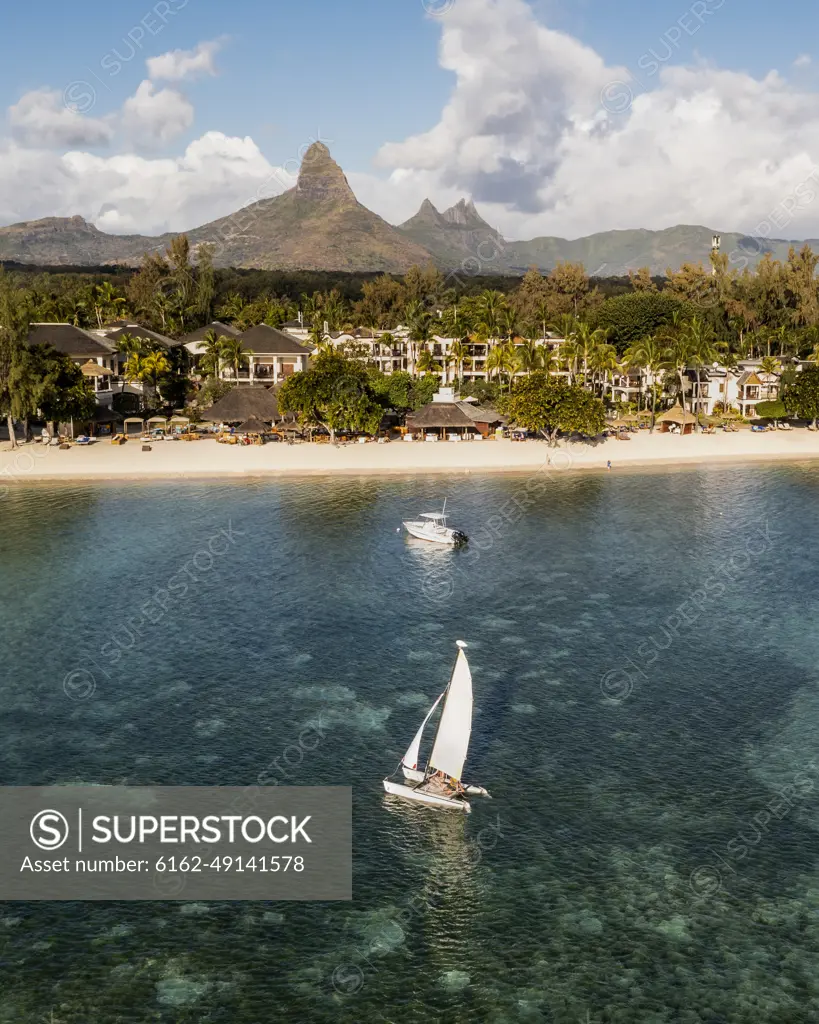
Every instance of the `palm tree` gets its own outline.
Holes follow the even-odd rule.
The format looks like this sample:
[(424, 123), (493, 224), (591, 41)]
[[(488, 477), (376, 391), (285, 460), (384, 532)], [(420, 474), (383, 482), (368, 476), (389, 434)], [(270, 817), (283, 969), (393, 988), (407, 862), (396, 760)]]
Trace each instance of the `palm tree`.
[(627, 364), (639, 367), (651, 375), (652, 379), (651, 391), (652, 395), (652, 413), (650, 433), (654, 432), (656, 413), (656, 388), (655, 383), (657, 375), (665, 365), (666, 347), (662, 338), (659, 334), (655, 334), (635, 343), (626, 350), (624, 357)]
[(443, 368), (435, 359), (431, 352), (425, 347), (419, 354), (415, 365), (417, 371), (422, 374), (431, 373), (441, 373)]
[(513, 310), (508, 308), (504, 308), (501, 313), (500, 320), (501, 330), (504, 337), (513, 341), (518, 333), (518, 318), (517, 313)]
[(109, 320), (114, 319), (124, 311), (126, 300), (117, 294), (116, 290), (109, 281), (105, 281), (101, 284), (94, 286), (92, 290), (95, 314), (100, 328)]
[(143, 357), (142, 362), (142, 370), (143, 378), (151, 383), (155, 391), (158, 386), (158, 377), (170, 371), (170, 364), (164, 353), (156, 351), (152, 351)]
[[(145, 346), (143, 340), (134, 336), (128, 332), (123, 332), (120, 336), (115, 347), (117, 352), (128, 356), (127, 363), (132, 356), (145, 354)], [(125, 386), (129, 383), (133, 383), (133, 380), (128, 380), (124, 374), (121, 380), (121, 385), (120, 396), (124, 393)]]
[(601, 328), (594, 329), (586, 322), (577, 322), (574, 332), (573, 339), (578, 348), (583, 368), (583, 383), (585, 383), (588, 372), (589, 361), (593, 352), (597, 347), (606, 343), (609, 331)]
[[(572, 313), (565, 313), (559, 317), (557, 321), (549, 327), (550, 331), (566, 341), (573, 340), (577, 329), (577, 318)], [(544, 337), (547, 331), (544, 328)]]
[(771, 356), (771, 342), (777, 342), (779, 350), (778, 354), (780, 358), (784, 355), (786, 347), (789, 343), (787, 326), (783, 326), (770, 330), (767, 334), (767, 356)]
[(237, 293), (232, 293), (227, 296), (224, 302), (217, 310), (217, 316), (225, 319), (233, 323), (241, 324), (244, 310), (246, 305), (246, 301), (242, 296)]
[(543, 368), (543, 361), (544, 349), (536, 344), (534, 340), (526, 340), (524, 344), (518, 347), (516, 354), (518, 366), (520, 370), (528, 375), (532, 372)]
[(408, 340), (410, 344), (409, 358), (410, 362), (410, 368), (415, 365), (416, 355), (419, 351), (419, 346), (425, 346), (431, 339), (431, 327), (430, 316), (421, 303), (416, 302), (407, 307), (406, 313), (408, 328)]
[(225, 343), (232, 340), (225, 335), (217, 335), (215, 330), (209, 329), (204, 336), (203, 341), (205, 346), (200, 365), (208, 375), (219, 378), (221, 373), (225, 350)]
[(678, 381), (680, 406), (685, 410), (684, 375), (692, 357), (691, 344), (687, 336), (682, 332), (671, 339), (665, 351), (668, 368), (674, 372)]
[(604, 343), (596, 346), (591, 353), (589, 361), (589, 366), (592, 371), (593, 377), (602, 373), (601, 398), (605, 399), (605, 391), (609, 372), (614, 373), (619, 365), (616, 349), (612, 344)]
[(547, 345), (539, 346), (540, 369), (550, 375), (556, 372), (560, 366), (560, 361), (556, 350)]
[[(131, 384), (140, 383), (144, 380), (143, 376), (144, 368), (143, 364), (144, 356), (137, 352), (132, 352), (122, 370), (123, 381), (121, 391), (124, 391), (125, 384)], [(145, 403), (143, 393), (141, 405), (144, 407)]]
[(712, 328), (699, 317), (694, 317), (683, 327), (683, 334), (689, 345), (689, 360), (696, 373), (695, 392), (695, 410), (699, 427), (701, 384), (702, 369), (716, 361), (717, 353), (714, 343), (714, 333)]
[(781, 365), (778, 359), (772, 356), (766, 356), (761, 359), (760, 364), (760, 370), (764, 373), (774, 376), (778, 376), (781, 372)]
[(502, 292), (491, 290), (486, 290), (478, 297), (476, 309), (480, 323), (484, 328), (487, 337), (490, 342), (498, 337), (500, 332), (501, 318), (507, 307), (506, 298)]
[(467, 344), (461, 340), (455, 340), (449, 348), (449, 357), (455, 363), (458, 380), (462, 379), (463, 369), (463, 364), (469, 357), (469, 350)]
[(516, 348), (511, 341), (507, 341), (491, 349), (486, 359), (485, 368), (489, 377), (494, 370), (499, 376), (503, 374), (508, 375), (508, 387), (511, 391), (512, 380), (518, 367)]
[(578, 370), (578, 366), (582, 358), (582, 348), (575, 340), (571, 339), (565, 341), (559, 350), (560, 361), (568, 371), (570, 375), (571, 382), (574, 383)]
[(222, 356), (226, 364), (233, 367), (237, 384), (239, 379), (239, 367), (248, 363), (248, 356), (241, 341), (238, 337), (232, 337), (222, 339)]
[(324, 329), (325, 325), (321, 318), (317, 317), (312, 322), (308, 335), (311, 342), (319, 351), (325, 351), (332, 350), (333, 346)]

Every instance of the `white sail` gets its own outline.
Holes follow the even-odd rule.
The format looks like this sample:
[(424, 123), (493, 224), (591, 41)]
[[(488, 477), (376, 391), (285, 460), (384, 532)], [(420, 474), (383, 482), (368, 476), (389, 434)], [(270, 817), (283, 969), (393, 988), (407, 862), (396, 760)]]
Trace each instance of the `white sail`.
[(441, 717), (429, 763), (430, 768), (442, 772), (456, 780), (460, 780), (470, 741), (473, 704), (471, 673), (463, 649), (466, 645), (459, 641), (459, 652), (447, 692)]
[(428, 722), (444, 695), (443, 692), (437, 699), (423, 721), (402, 760), (402, 764), (411, 769), (416, 769), (423, 732)]

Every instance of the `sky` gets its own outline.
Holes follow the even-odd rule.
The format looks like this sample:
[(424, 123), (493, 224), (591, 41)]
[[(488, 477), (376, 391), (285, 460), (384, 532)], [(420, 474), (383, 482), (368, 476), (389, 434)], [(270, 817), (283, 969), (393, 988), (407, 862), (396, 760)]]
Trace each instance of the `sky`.
[(4, 45), (0, 71), (0, 225), (47, 216), (81, 215), (105, 232), (150, 234), (193, 228), (293, 185), (301, 156), (313, 140), (327, 143), (361, 202), (395, 224), (411, 216), (426, 197), (442, 209), (466, 195), (508, 239), (553, 235), (575, 238), (597, 231), (690, 223), (781, 238), (819, 237), (819, 56), (812, 48), (819, 26), (819, 5), (803, 0), (776, 5), (758, 0), (349, 0), (264, 4), (256, 0), (86, 0), (79, 6), (40, 0), (36, 4), (4, 5), (0, 18)]

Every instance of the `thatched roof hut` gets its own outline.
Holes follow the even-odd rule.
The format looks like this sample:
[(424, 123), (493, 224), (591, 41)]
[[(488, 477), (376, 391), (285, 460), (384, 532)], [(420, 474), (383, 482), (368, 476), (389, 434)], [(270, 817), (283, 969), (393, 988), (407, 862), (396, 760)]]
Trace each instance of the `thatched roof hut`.
[(412, 430), (474, 428), (475, 420), (461, 407), (461, 403), (440, 403), (432, 402), (413, 413), (407, 415), (406, 420), (408, 428)]
[(237, 386), (203, 412), (207, 419), (212, 422), (241, 423), (253, 417), (268, 422), (276, 421), (280, 417), (277, 399), (274, 393), (262, 386)]
[(268, 433), (270, 429), (269, 425), (252, 415), (249, 419), (237, 427), (237, 433), (248, 434), (261, 434)]
[(696, 422), (696, 418), (693, 414), (682, 408), (679, 404), (676, 404), (656, 419), (657, 424), (661, 426), (661, 430), (667, 432), (672, 424), (679, 426), (684, 434), (693, 431)]
[(411, 430), (460, 430), (464, 432), (470, 429), (477, 432), (486, 433), (492, 428), (506, 423), (507, 419), (495, 410), (463, 401), (446, 402), (433, 401), (414, 413), (408, 414), (406, 418), (406, 425)]

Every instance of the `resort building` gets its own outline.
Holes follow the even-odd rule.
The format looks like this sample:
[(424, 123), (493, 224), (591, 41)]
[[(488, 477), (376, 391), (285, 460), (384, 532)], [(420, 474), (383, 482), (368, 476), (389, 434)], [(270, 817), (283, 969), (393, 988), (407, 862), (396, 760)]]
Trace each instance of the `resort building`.
[(181, 343), (191, 355), (194, 372), (199, 368), (207, 348), (206, 338), (211, 330), (218, 337), (235, 339), (241, 344), (243, 352), (238, 369), (227, 361), (222, 365), (220, 375), (223, 379), (242, 384), (276, 384), (296, 372), (306, 369), (313, 348), (301, 344), (298, 340), (289, 334), (264, 324), (257, 325), (241, 333), (217, 321), (182, 338)]
[[(757, 359), (740, 360), (734, 368), (727, 368), (718, 364), (698, 369), (688, 369), (684, 376), (684, 392), (687, 407), (709, 417), (726, 408), (736, 409), (743, 417), (752, 418), (755, 414), (756, 406), (761, 402), (776, 400), (779, 396), (781, 376), (761, 370), (761, 360)], [(790, 364), (798, 373), (807, 365), (804, 361), (792, 360)]]
[(613, 373), (610, 394), (613, 403), (632, 403), (637, 404), (640, 399), (648, 390), (654, 382), (653, 375), (648, 372), (637, 367), (630, 367), (623, 373)]
[(115, 393), (124, 390), (142, 395), (142, 386), (139, 381), (133, 384), (124, 382), (120, 376), (122, 356), (106, 336), (64, 323), (32, 323), (25, 344), (30, 345), (48, 345), (56, 351), (68, 356), (80, 367), (93, 386), (97, 402), (101, 405), (110, 407)]
[(240, 330), (232, 325), (224, 323), (220, 321), (212, 321), (206, 325), (195, 330), (187, 334), (180, 339), (178, 344), (187, 346), (199, 342), (205, 342), (209, 337), (224, 338), (232, 338), (236, 337), (241, 333)]
[(92, 335), (99, 337), (110, 343), (116, 348), (129, 340), (168, 350), (179, 346), (180, 342), (152, 330), (136, 323), (121, 320), (103, 326), (102, 328), (89, 330)]
[[(487, 380), (486, 360), (495, 343), (489, 342), (474, 342), (468, 339), (433, 335), (428, 342), (422, 343), (409, 340), (409, 328), (402, 326), (383, 332), (360, 328), (352, 332), (328, 332), (325, 324), (325, 339), (337, 349), (376, 367), (386, 374), (404, 370), (416, 375), (419, 357), (422, 352), (427, 351), (441, 370), (430, 371), (439, 377), (443, 387), (461, 378), (468, 381)], [(564, 339), (551, 335), (535, 340), (535, 345), (558, 351)], [(464, 344), (466, 353), (461, 361), (456, 360), (452, 351), (455, 343)], [(286, 324), (283, 329), (290, 333), (295, 329)], [(523, 344), (523, 339), (517, 339), (516, 348)], [(300, 331), (306, 338), (309, 332)]]
[(752, 367), (744, 370), (736, 382), (737, 398), (737, 405), (741, 414), (746, 417), (754, 416), (757, 405), (761, 402), (771, 401), (777, 399), (779, 394), (779, 379), (777, 375), (763, 372), (757, 367)]

